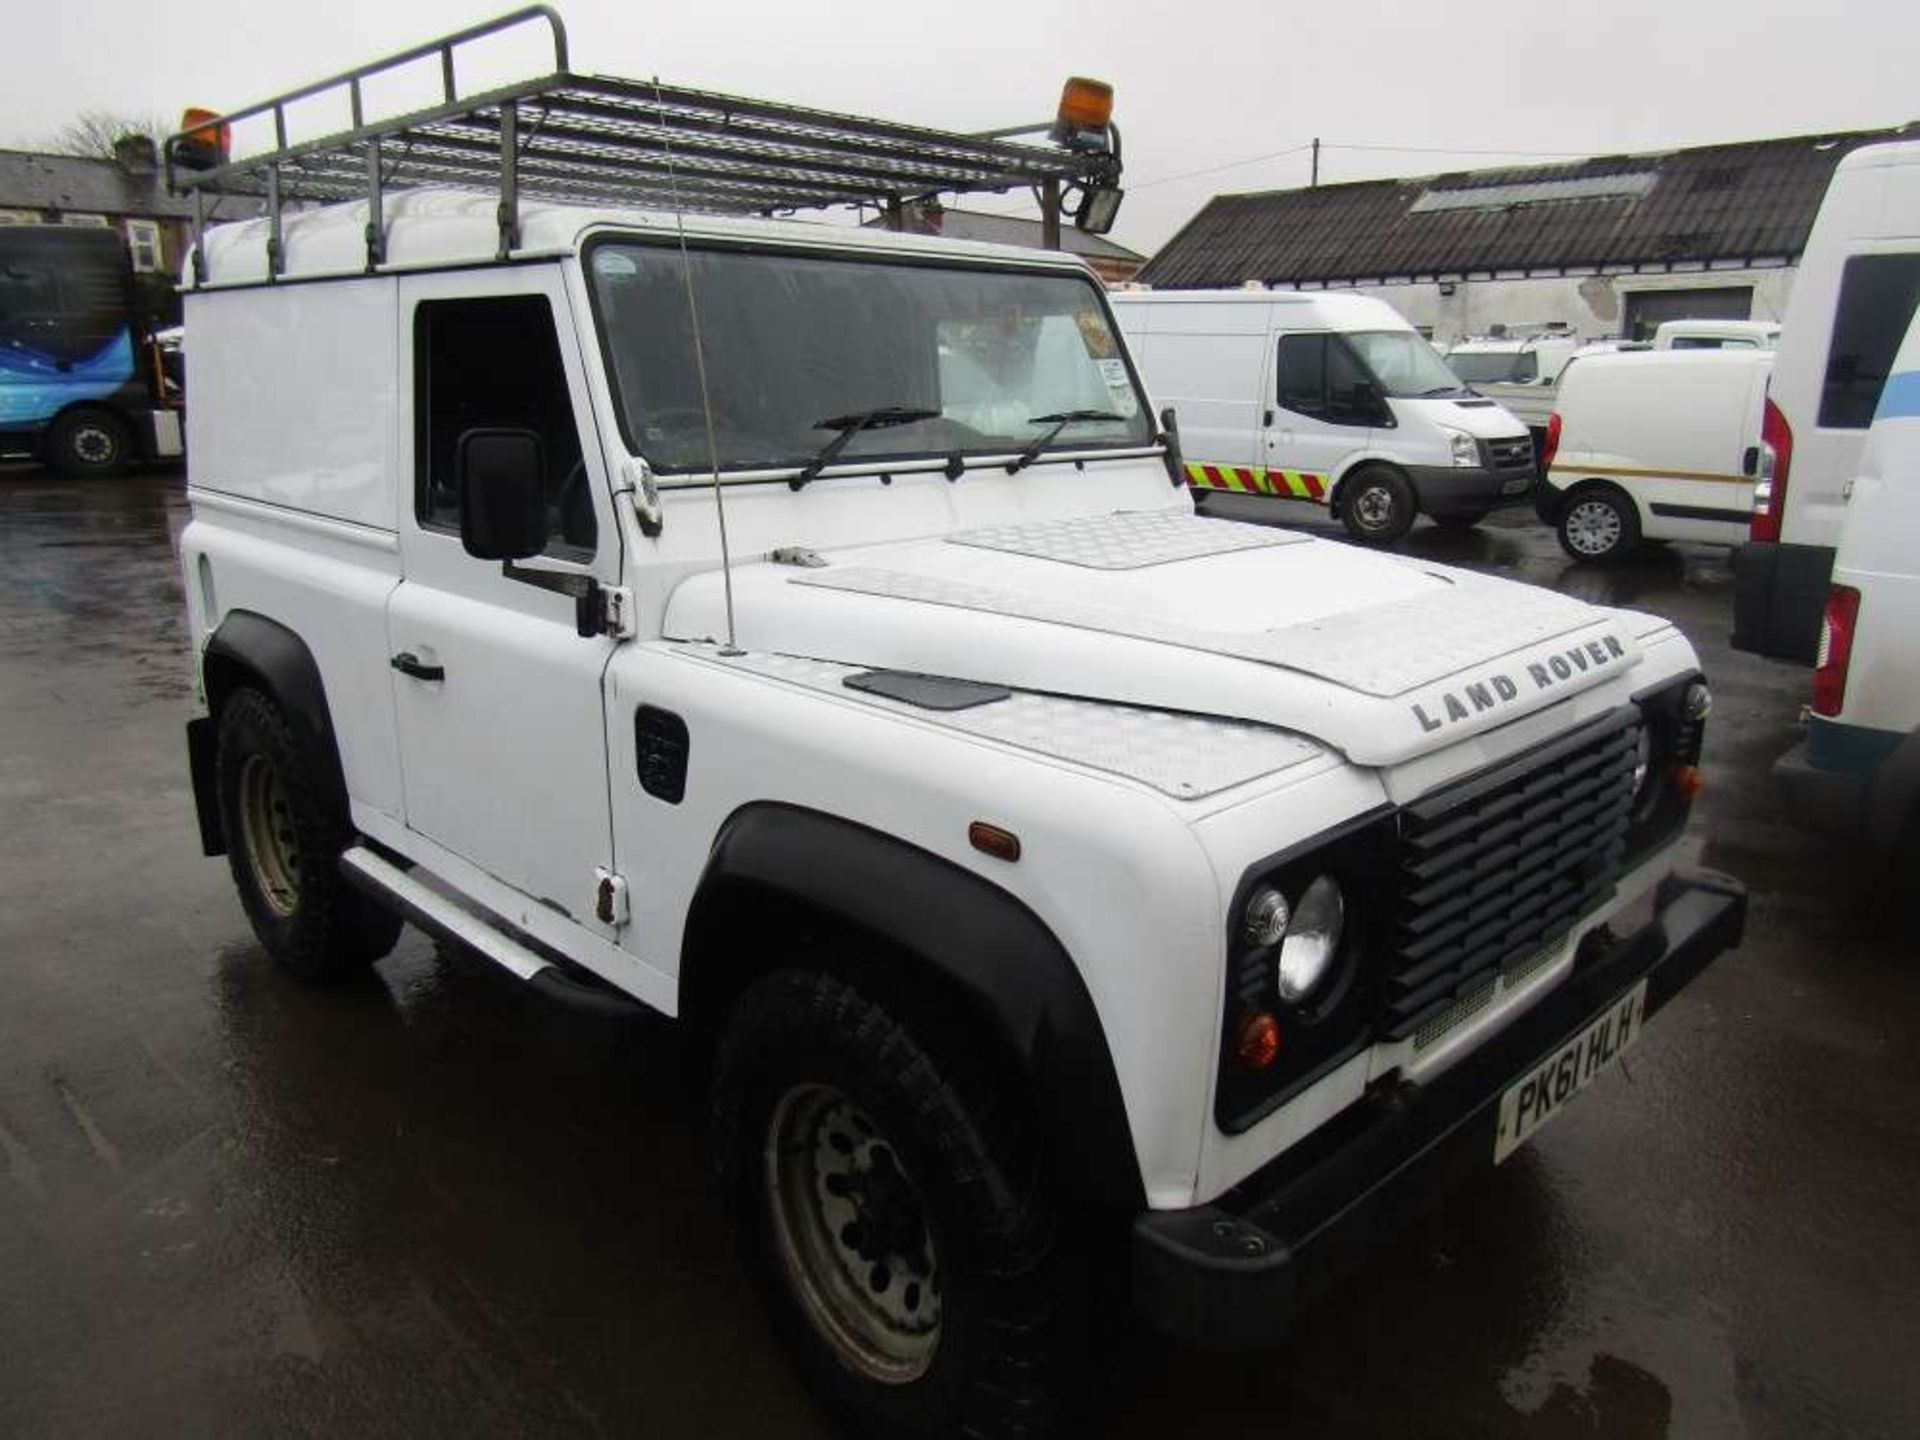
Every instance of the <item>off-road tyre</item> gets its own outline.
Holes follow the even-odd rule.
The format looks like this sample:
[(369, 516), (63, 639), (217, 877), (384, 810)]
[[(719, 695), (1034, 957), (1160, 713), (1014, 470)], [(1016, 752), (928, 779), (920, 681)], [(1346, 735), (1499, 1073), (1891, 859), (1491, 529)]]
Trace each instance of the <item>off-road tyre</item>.
[(1615, 563), (1637, 550), (1642, 542), (1637, 506), (1627, 494), (1615, 486), (1601, 482), (1591, 482), (1569, 491), (1561, 508), (1556, 535), (1565, 554), (1579, 562), (1600, 565)]
[(45, 434), (44, 455), (48, 463), (62, 475), (72, 478), (101, 478), (123, 473), (132, 458), (132, 438), (125, 424), (108, 410), (88, 407), (70, 410), (59, 416)]
[(278, 964), (305, 982), (328, 982), (361, 970), (388, 953), (398, 937), (402, 919), (351, 888), (339, 872), (338, 857), (354, 837), (338, 798), (329, 795), (323, 758), (313, 755), (275, 703), (259, 690), (241, 687), (228, 698), (220, 713), (216, 769), (218, 803), (232, 874), (244, 908), (260, 942)]
[(1411, 529), (1417, 514), (1417, 502), (1409, 481), (1398, 471), (1386, 465), (1373, 464), (1361, 467), (1341, 483), (1338, 500), (1341, 520), (1351, 536), (1362, 544), (1385, 545), (1397, 542)]
[[(713, 1119), (713, 1175), (741, 1255), (803, 1377), (831, 1414), (855, 1434), (915, 1437), (1029, 1437), (1058, 1433), (1069, 1397), (1078, 1390), (1074, 1319), (1087, 1288), (1073, 1284), (1044, 1171), (1013, 1106), (995, 1098), (989, 1075), (930, 1051), (896, 1014), (837, 976), (789, 969), (756, 982), (735, 1005), (716, 1060)], [(838, 1320), (856, 1300), (877, 1312), (885, 1299), (899, 1312), (908, 1276), (925, 1276), (921, 1304), (938, 1304), (931, 1350), (918, 1350), (925, 1337), (891, 1330), (907, 1354), (891, 1375), (879, 1376), (865, 1327)], [(902, 1229), (866, 1187), (890, 1169), (907, 1180), (927, 1246), (908, 1241), (883, 1255), (877, 1276), (855, 1243), (875, 1249), (872, 1235), (855, 1234), (870, 1210), (896, 1234)], [(807, 1261), (794, 1214), (807, 1192), (780, 1179), (795, 1165), (820, 1178), (817, 1207), (830, 1240)], [(791, 1129), (796, 1105), (819, 1105), (826, 1095), (846, 1100), (813, 1138)], [(855, 1197), (835, 1210), (828, 1196), (844, 1197), (850, 1183)], [(843, 1166), (842, 1191), (830, 1189), (835, 1165)]]

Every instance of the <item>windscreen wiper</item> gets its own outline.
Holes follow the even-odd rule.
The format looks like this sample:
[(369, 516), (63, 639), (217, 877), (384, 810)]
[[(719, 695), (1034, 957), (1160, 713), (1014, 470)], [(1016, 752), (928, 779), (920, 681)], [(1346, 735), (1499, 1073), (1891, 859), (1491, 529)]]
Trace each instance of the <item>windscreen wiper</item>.
[(1016, 474), (1033, 463), (1054, 440), (1065, 426), (1072, 423), (1097, 421), (1120, 422), (1128, 418), (1108, 411), (1090, 409), (1077, 409), (1028, 418), (1030, 424), (1046, 424), (1051, 427), (1031, 441), (1015, 460), (1007, 463), (1008, 474)]
[(790, 488), (796, 492), (819, 475), (846, 447), (856, 436), (865, 430), (887, 428), (940, 417), (938, 410), (897, 406), (886, 406), (873, 409), (824, 418), (815, 422), (813, 428), (833, 430), (837, 432), (806, 466), (788, 481)]

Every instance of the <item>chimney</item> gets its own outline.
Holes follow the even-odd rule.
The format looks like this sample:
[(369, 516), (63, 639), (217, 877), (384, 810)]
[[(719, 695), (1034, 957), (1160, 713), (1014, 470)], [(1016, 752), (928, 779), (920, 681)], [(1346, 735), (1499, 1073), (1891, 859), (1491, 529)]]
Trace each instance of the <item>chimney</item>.
[(113, 143), (114, 157), (123, 170), (133, 176), (150, 176), (156, 173), (158, 168), (157, 150), (154, 140), (149, 136), (137, 133), (128, 133), (117, 138)]

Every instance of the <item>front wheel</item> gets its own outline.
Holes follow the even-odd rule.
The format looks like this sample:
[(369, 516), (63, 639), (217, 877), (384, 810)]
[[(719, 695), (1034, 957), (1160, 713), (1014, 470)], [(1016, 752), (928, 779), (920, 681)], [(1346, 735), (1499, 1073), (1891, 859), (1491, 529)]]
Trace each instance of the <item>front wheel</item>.
[(367, 966), (391, 950), (401, 927), (401, 919), (351, 888), (338, 871), (338, 858), (352, 834), (339, 804), (328, 796), (321, 762), (295, 732), (277, 705), (257, 689), (240, 689), (221, 709), (217, 757), (217, 793), (232, 875), (251, 924), (265, 949), (283, 967), (303, 980), (329, 980)]
[(811, 971), (783, 971), (758, 983), (739, 1001), (720, 1051), (714, 1113), (715, 1174), (743, 1256), (806, 1380), (828, 1407), (863, 1433), (922, 1436), (1031, 1436), (1054, 1427), (1066, 1373), (1060, 1341), (1070, 1287), (1061, 1279), (1047, 1188), (1008, 1113), (982, 1094), (985, 1085), (938, 1060), (895, 1015), (840, 979)]
[(1346, 480), (1341, 487), (1339, 501), (1342, 521), (1351, 535), (1363, 544), (1376, 545), (1390, 544), (1402, 538), (1413, 525), (1417, 507), (1412, 489), (1406, 478), (1397, 471), (1383, 465), (1366, 466)]
[(1611, 486), (1597, 484), (1571, 494), (1562, 509), (1556, 533), (1565, 554), (1582, 563), (1607, 564), (1617, 560), (1637, 547), (1641, 540), (1637, 507), (1624, 493)]
[(132, 443), (127, 427), (110, 412), (98, 409), (80, 409), (63, 414), (49, 429), (46, 444), (46, 457), (50, 464), (63, 475), (76, 478), (111, 476), (124, 471), (131, 457)]

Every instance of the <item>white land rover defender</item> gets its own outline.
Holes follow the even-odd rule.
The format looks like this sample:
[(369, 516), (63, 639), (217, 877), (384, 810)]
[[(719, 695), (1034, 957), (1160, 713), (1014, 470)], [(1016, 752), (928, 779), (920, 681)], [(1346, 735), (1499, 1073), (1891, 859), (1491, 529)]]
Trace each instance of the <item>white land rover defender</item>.
[[(265, 217), (203, 230), (185, 281), (196, 374), (184, 571), (203, 711), (187, 732), (205, 848), (225, 855), (263, 947), (294, 974), (320, 981), (378, 960), (409, 918), (570, 1003), (663, 1011), (712, 1042), (714, 1167), (751, 1269), (812, 1385), (866, 1428), (910, 1434), (1030, 1434), (1056, 1422), (1102, 1280), (1163, 1330), (1204, 1344), (1272, 1345), (1297, 1307), (1445, 1180), (1500, 1160), (1592, 1078), (1743, 926), (1736, 883), (1673, 869), (1709, 702), (1692, 648), (1665, 620), (1284, 530), (1197, 518), (1096, 280), (1066, 257), (849, 228), (690, 214), (1032, 183), (1086, 220), (1110, 210), (1118, 156), (1094, 122), (1054, 146), (980, 140), (565, 72), (534, 83), (370, 125), (334, 137), (230, 159), (222, 121), (168, 143), (177, 183), (197, 194), (259, 192)], [(533, 195), (638, 195), (641, 208), (533, 202)], [(489, 194), (400, 186), (423, 177), (493, 185)]]

